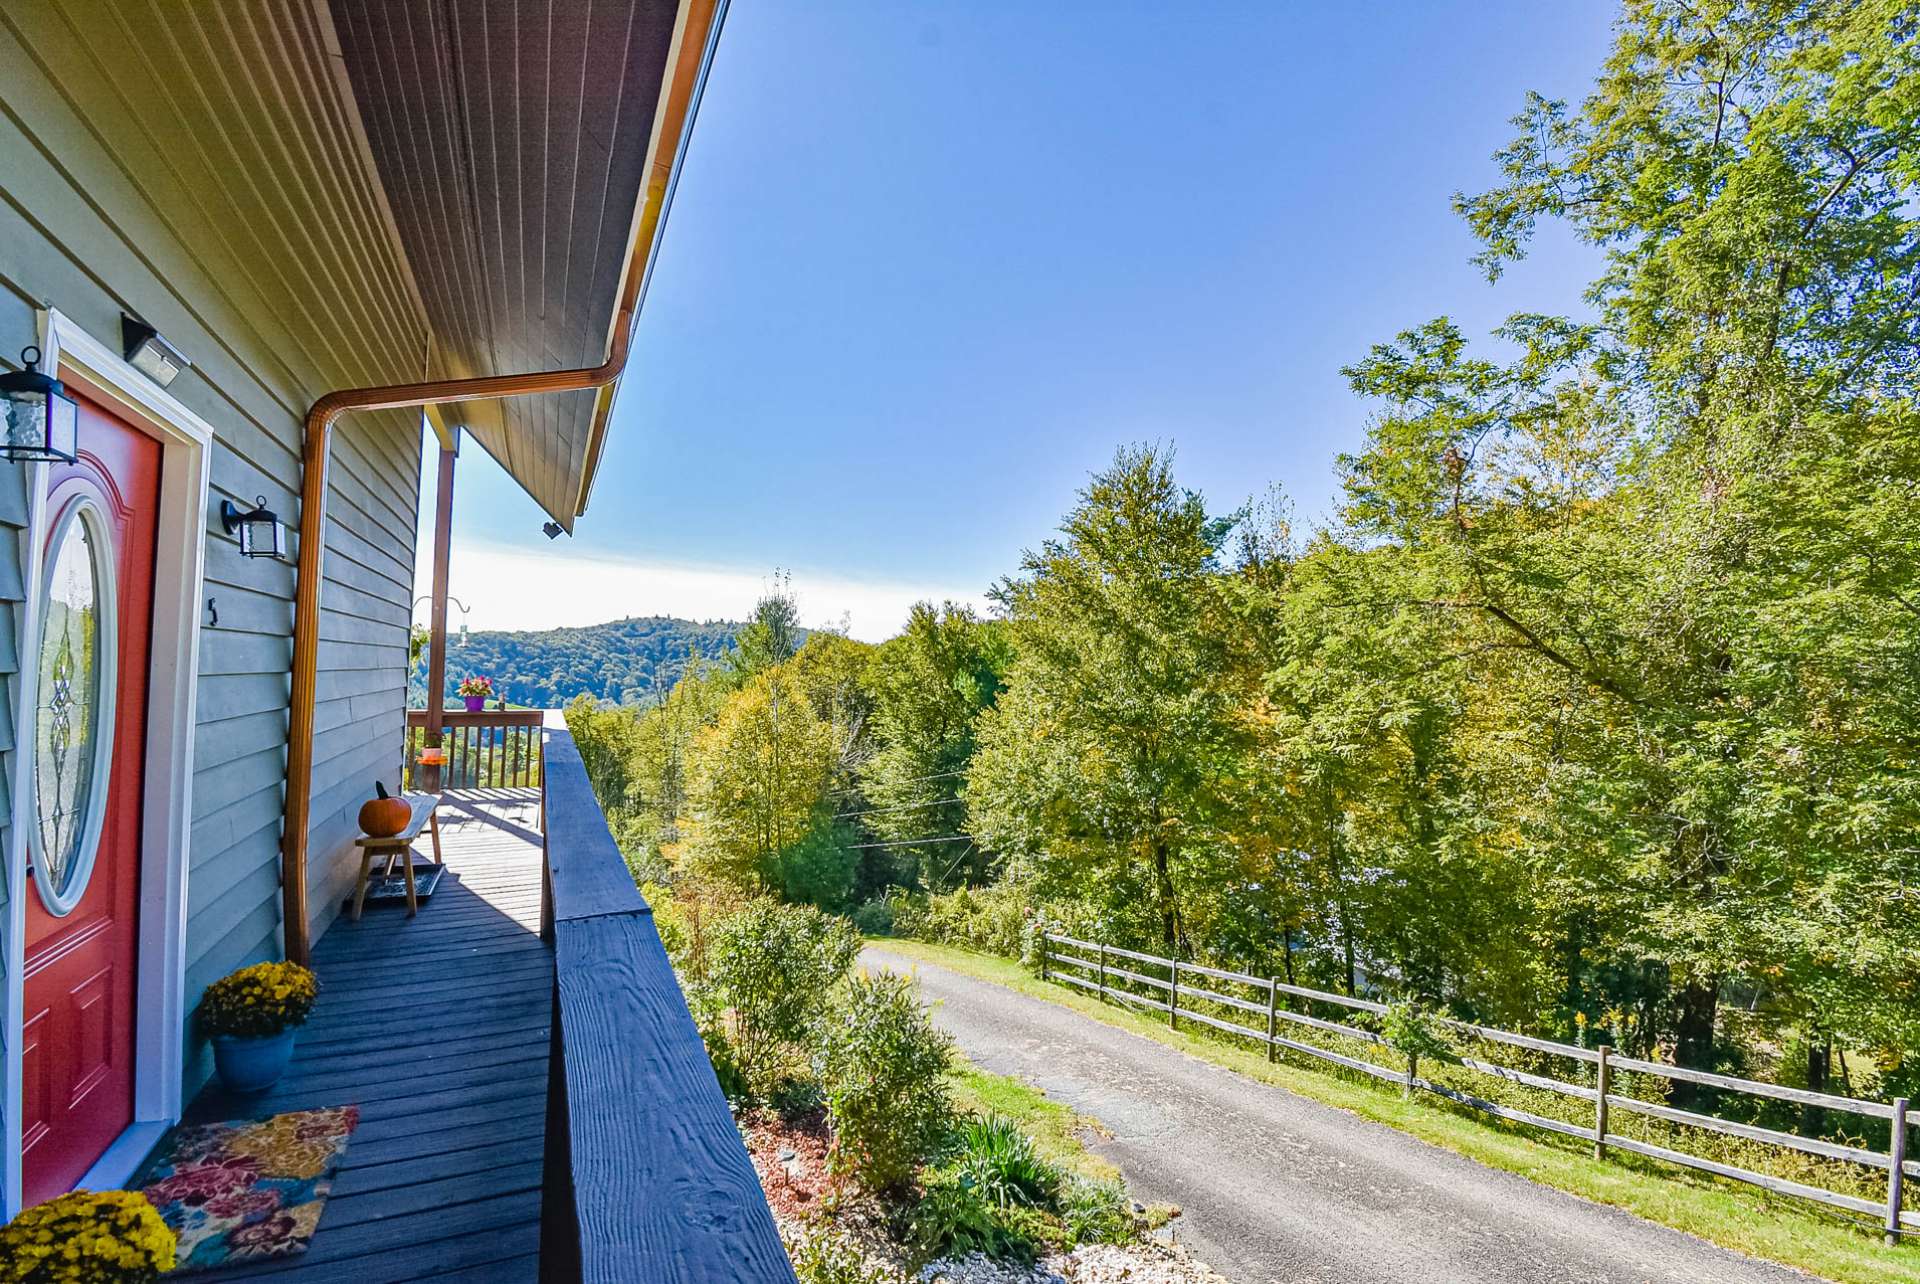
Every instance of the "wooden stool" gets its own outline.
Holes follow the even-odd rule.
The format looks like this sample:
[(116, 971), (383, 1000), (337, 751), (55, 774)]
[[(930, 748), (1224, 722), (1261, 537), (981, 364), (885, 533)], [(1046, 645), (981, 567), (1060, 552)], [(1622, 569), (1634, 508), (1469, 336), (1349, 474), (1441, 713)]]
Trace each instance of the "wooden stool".
[(404, 861), (408, 917), (416, 916), (418, 909), (411, 846), (425, 827), (430, 831), (435, 865), (444, 865), (437, 819), (438, 795), (416, 793), (404, 795), (411, 808), (411, 816), (407, 825), (400, 833), (390, 836), (358, 836), (356, 843), (363, 851), (353, 907), (353, 919), (357, 921), (361, 918), (373, 861), (383, 856), (387, 859), (383, 877), (391, 877), (395, 858)]

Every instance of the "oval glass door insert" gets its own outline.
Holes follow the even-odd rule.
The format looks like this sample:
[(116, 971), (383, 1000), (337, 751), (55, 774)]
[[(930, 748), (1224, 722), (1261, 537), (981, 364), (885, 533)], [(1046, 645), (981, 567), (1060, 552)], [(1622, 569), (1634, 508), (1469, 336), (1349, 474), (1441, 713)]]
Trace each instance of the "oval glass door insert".
[(64, 916), (79, 903), (90, 875), (103, 821), (112, 723), (111, 707), (117, 656), (114, 635), (111, 546), (99, 508), (83, 498), (65, 512), (50, 543), (37, 658), (38, 692), (35, 725), (35, 792), (37, 831), (34, 872), (39, 895), (50, 913)]

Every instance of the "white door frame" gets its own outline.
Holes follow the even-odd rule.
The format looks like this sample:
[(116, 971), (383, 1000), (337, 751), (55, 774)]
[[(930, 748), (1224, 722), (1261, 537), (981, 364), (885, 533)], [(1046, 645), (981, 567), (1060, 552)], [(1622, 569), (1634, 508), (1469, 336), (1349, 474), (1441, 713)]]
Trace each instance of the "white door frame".
[[(116, 346), (101, 342), (55, 309), (38, 313), (42, 367), (160, 441), (162, 458), (155, 558), (141, 841), (133, 1123), (80, 1182), (83, 1188), (106, 1188), (124, 1183), (181, 1110), (184, 1043), (188, 849), (190, 845), (198, 664), (213, 427), (125, 361)], [(27, 597), (21, 621), (11, 772), (13, 819), (6, 844), (7, 908), (4, 925), (5, 1104), (0, 1109), (5, 1160), (0, 1189), (0, 1222), (17, 1211), (21, 1200), (22, 1046), (26, 838), (31, 822), (37, 641), (46, 529), (47, 465), (37, 463), (28, 476), (29, 518), (22, 558)]]

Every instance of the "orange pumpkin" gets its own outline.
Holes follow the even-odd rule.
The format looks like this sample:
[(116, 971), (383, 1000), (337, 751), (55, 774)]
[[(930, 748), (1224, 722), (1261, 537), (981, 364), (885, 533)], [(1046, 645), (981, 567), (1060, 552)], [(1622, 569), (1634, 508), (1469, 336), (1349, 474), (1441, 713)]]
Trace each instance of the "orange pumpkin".
[(399, 834), (406, 828), (412, 817), (411, 805), (404, 799), (388, 795), (383, 783), (376, 782), (377, 797), (364, 803), (359, 812), (358, 821), (362, 831), (370, 837), (387, 837)]

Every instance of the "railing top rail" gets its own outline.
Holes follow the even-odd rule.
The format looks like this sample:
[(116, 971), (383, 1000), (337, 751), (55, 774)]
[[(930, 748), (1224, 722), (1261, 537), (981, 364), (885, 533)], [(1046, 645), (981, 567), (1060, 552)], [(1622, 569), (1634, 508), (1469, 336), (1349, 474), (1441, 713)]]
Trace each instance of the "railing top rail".
[(580, 1277), (584, 1280), (642, 1280), (664, 1284), (794, 1284), (795, 1277), (768, 1205), (653, 922), (614, 841), (563, 716), (552, 710), (545, 720), (545, 814), (556, 977), (556, 1044), (564, 1080), (568, 1172), (545, 1174), (550, 1185), (565, 1181), (578, 1230)]
[[(547, 711), (522, 709), (469, 711), (462, 708), (449, 708), (441, 711), (442, 726), (514, 726), (539, 727), (544, 725)], [(425, 727), (431, 710), (409, 708), (406, 712), (406, 724), (411, 727)]]

